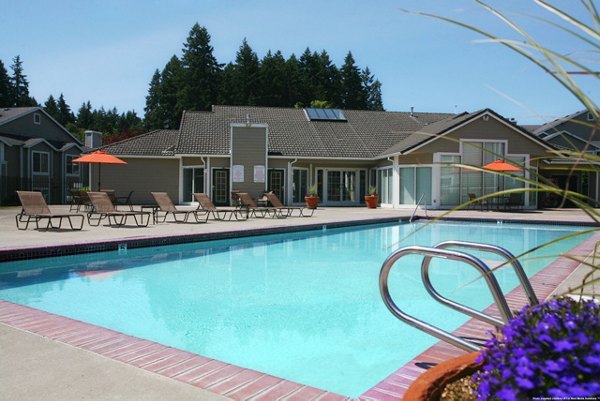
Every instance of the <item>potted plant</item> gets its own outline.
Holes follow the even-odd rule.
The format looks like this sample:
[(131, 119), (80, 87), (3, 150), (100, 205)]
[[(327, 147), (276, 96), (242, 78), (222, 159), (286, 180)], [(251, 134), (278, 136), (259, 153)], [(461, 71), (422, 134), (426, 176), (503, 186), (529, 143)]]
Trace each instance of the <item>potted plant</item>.
[(438, 400), (446, 385), (473, 374), (471, 389), (475, 393), (459, 395), (457, 399), (498, 400), (560, 399), (583, 399), (600, 395), (600, 305), (592, 301), (576, 301), (568, 297), (559, 297), (533, 307), (527, 306), (517, 313), (498, 335), (493, 335), (480, 353), (474, 353), (449, 360), (427, 371), (414, 382), (405, 395), (405, 399), (416, 400)]
[(318, 195), (317, 194), (317, 184), (310, 186), (307, 193), (305, 197), (306, 207), (309, 209), (316, 209), (318, 205), (319, 199)]
[(379, 202), (379, 198), (376, 192), (376, 187), (374, 186), (370, 186), (369, 189), (369, 193), (364, 197), (367, 208), (377, 208), (378, 202)]

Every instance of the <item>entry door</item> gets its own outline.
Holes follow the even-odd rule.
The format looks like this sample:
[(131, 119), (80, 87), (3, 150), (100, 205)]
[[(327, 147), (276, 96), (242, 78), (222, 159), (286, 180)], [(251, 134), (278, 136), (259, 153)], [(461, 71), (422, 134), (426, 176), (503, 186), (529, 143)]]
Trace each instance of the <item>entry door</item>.
[(269, 169), (268, 172), (268, 191), (272, 191), (281, 201), (283, 203), (285, 203), (284, 192), (284, 170), (278, 169)]
[(212, 201), (215, 206), (222, 206), (229, 205), (230, 194), (229, 183), (229, 169), (213, 169), (212, 180)]

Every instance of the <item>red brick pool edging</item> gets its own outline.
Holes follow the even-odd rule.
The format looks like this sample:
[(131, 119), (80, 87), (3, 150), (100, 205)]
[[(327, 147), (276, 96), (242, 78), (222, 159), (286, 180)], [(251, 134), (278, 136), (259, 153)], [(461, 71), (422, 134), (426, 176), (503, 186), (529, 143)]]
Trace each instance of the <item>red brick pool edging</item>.
[[(44, 337), (177, 380), (237, 400), (267, 401), (276, 400), (295, 401), (328, 401), (351, 400), (347, 397), (283, 379), (253, 370), (240, 367), (97, 326), (0, 299), (0, 323)], [(409, 385), (423, 372), (428, 364), (438, 363), (452, 357), (462, 355), (463, 351), (442, 342), (438, 342), (356, 399), (362, 401), (396, 401), (401, 399)], [(579, 266), (579, 262), (561, 257), (533, 276), (530, 281), (539, 299), (544, 299)], [(472, 319), (453, 332), (460, 336), (479, 337), (484, 335), (492, 327)], [(585, 258), (593, 252), (595, 243), (600, 240), (600, 234), (595, 234), (571, 250), (569, 254)], [(528, 302), (521, 288), (517, 287), (506, 296), (512, 310), (519, 309)], [(485, 310), (493, 313), (494, 306)]]

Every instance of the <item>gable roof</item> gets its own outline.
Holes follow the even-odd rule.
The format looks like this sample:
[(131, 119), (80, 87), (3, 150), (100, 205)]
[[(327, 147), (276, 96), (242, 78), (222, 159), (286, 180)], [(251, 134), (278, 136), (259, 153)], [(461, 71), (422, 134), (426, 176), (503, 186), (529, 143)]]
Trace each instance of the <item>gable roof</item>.
[(559, 126), (571, 120), (575, 119), (583, 114), (589, 112), (586, 110), (582, 110), (571, 114), (554, 120), (548, 123), (539, 126), (532, 132), (536, 135), (539, 135), (547, 131), (554, 129)]
[(99, 149), (115, 155), (150, 156), (173, 156), (179, 135), (179, 130), (156, 130), (140, 135), (117, 142), (99, 147)]
[(42, 108), (37, 106), (35, 107), (24, 107), (4, 108), (0, 108), (0, 126), (1, 126), (15, 120), (34, 112), (38, 112), (43, 114), (55, 124), (66, 134), (72, 139), (73, 139), (74, 143), (81, 147), (82, 145), (81, 141), (77, 138)]
[(379, 156), (383, 157), (398, 154), (405, 154), (409, 153), (417, 148), (439, 139), (456, 128), (485, 115), (491, 116), (497, 120), (505, 124), (542, 147), (550, 150), (554, 150), (553, 146), (537, 137), (527, 130), (519, 126), (512, 121), (506, 119), (490, 109), (484, 109), (471, 113), (463, 113), (437, 122), (429, 125), (418, 131), (405, 140), (396, 144), (392, 147), (388, 149)]

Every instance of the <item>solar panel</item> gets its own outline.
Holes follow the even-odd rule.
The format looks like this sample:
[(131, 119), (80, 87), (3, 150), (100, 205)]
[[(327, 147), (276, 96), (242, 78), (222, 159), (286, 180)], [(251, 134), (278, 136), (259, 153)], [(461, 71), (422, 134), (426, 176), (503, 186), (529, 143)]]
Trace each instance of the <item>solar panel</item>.
[(347, 120), (341, 109), (334, 109), (312, 108), (304, 108), (305, 111), (310, 121), (347, 121)]

